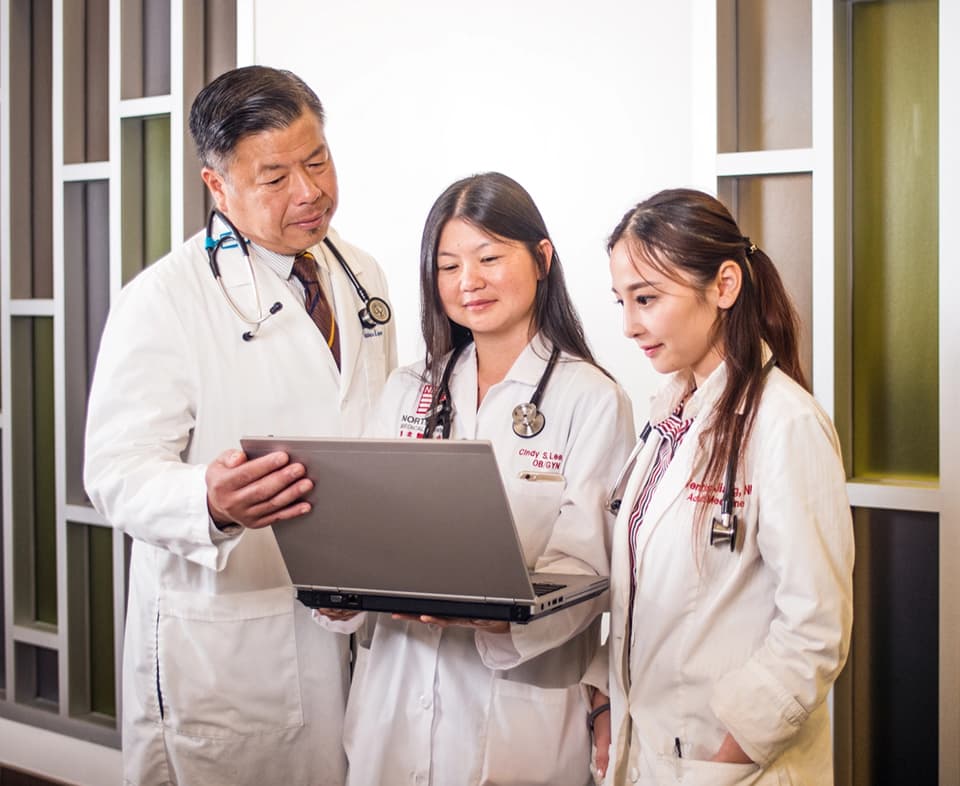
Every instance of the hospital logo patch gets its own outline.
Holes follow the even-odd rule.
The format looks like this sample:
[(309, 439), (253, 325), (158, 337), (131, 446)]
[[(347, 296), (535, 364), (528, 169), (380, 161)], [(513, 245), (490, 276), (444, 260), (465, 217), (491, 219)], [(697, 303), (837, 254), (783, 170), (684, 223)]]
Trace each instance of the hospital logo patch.
[(421, 389), (418, 400), (416, 410), (416, 415), (426, 415), (429, 413), (434, 393), (434, 386), (429, 384), (424, 384)]

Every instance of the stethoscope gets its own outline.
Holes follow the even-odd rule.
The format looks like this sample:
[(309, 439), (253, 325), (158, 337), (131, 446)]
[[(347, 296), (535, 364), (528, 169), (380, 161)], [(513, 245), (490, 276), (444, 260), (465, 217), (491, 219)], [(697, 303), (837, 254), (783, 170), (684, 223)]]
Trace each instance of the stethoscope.
[[(424, 436), (429, 439), (449, 439), (454, 414), (449, 384), (452, 372), (467, 343), (464, 343), (454, 349), (444, 369), (440, 384), (433, 396)], [(559, 348), (553, 347), (545, 369), (530, 401), (516, 406), (512, 412), (512, 431), (519, 437), (525, 439), (531, 438), (541, 433), (545, 425), (545, 416), (539, 408), (547, 385), (557, 363), (560, 352)]]
[[(742, 444), (743, 424), (742, 417), (734, 436), (724, 472), (724, 489), (720, 506), (720, 518), (713, 517), (708, 537), (710, 545), (720, 547), (727, 545), (731, 552), (735, 550), (739, 525), (738, 518), (734, 513), (734, 485), (736, 468), (739, 462), (739, 455)], [(627, 482), (634, 469), (640, 453), (644, 447), (652, 429), (649, 420), (642, 430), (635, 445), (618, 477), (612, 490), (605, 503), (606, 509), (615, 515), (619, 512)], [(764, 366), (762, 373), (764, 379), (776, 362), (772, 357)]]
[[(263, 311), (255, 270), (248, 248), (248, 243), (227, 216), (215, 208), (210, 212), (206, 228), (205, 248), (207, 252), (211, 271), (227, 303), (236, 316), (252, 328), (242, 334), (243, 341), (250, 341), (255, 337), (264, 322), (283, 308), (282, 303), (278, 301), (271, 305), (267, 313)], [(233, 300), (223, 283), (216, 257), (218, 250), (235, 240), (246, 260), (256, 300), (257, 317), (252, 319), (243, 313)], [(369, 296), (342, 255), (327, 236), (323, 242), (339, 262), (363, 304), (357, 315), (364, 329), (372, 329), (376, 326), (388, 323), (391, 318), (391, 308), (383, 298)], [(221, 235), (215, 240), (213, 236), (213, 224), (215, 217), (225, 224), (230, 231)]]

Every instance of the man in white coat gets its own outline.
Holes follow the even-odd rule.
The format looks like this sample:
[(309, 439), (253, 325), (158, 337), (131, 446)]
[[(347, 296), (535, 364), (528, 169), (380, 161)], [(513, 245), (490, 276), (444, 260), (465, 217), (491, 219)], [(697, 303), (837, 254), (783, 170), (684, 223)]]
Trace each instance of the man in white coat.
[[(357, 319), (367, 294), (384, 297), (387, 283), (375, 260), (339, 238), (329, 225), (337, 205), (337, 176), (324, 133), (324, 112), (314, 92), (293, 73), (253, 66), (225, 73), (196, 96), (189, 123), (217, 211), (208, 228), (133, 279), (114, 304), (103, 336), (88, 410), (85, 483), (94, 505), (110, 523), (133, 537), (123, 671), (123, 755), (126, 784), (338, 784), (343, 781), (342, 722), (348, 682), (347, 639), (323, 630), (296, 600), (271, 527), (310, 509), (300, 498), (313, 484), (282, 452), (248, 461), (238, 446), (242, 435), (357, 435), (397, 358), (392, 324)], [(302, 278), (303, 264), (308, 264), (314, 278)], [(307, 313), (320, 305), (324, 318)]]

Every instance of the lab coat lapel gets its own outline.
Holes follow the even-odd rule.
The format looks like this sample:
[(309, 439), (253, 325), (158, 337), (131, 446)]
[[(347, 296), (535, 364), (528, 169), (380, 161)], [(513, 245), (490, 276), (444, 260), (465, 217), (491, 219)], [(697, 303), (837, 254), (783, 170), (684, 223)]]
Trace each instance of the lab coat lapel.
[[(630, 577), (629, 537), (628, 533), (630, 514), (653, 462), (659, 443), (659, 435), (652, 430), (638, 456), (636, 464), (625, 488), (620, 510), (615, 523), (611, 562), (611, 576)], [(626, 694), (628, 682), (628, 665), (625, 659), (626, 654), (625, 639), (629, 610), (630, 581), (618, 581), (615, 596), (611, 598), (611, 605), (618, 613), (617, 617), (623, 621), (624, 628), (614, 636), (613, 669), (622, 693)]]
[(472, 342), (463, 352), (453, 373), (450, 381), (451, 395), (455, 411), (453, 421), (453, 428), (450, 437), (462, 439), (475, 439), (477, 431), (477, 401), (478, 385), (476, 351), (476, 346)]

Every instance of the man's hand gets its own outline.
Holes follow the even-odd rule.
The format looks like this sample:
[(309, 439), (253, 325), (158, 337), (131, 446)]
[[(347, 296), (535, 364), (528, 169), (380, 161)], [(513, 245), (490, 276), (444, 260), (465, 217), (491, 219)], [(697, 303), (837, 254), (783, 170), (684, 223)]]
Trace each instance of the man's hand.
[(300, 499), (313, 488), (313, 482), (304, 477), (305, 469), (301, 463), (290, 463), (287, 453), (276, 452), (248, 461), (244, 453), (236, 449), (225, 451), (209, 464), (206, 473), (208, 511), (215, 522), (221, 524), (237, 523), (247, 528), (258, 528), (306, 514), (312, 507)]

